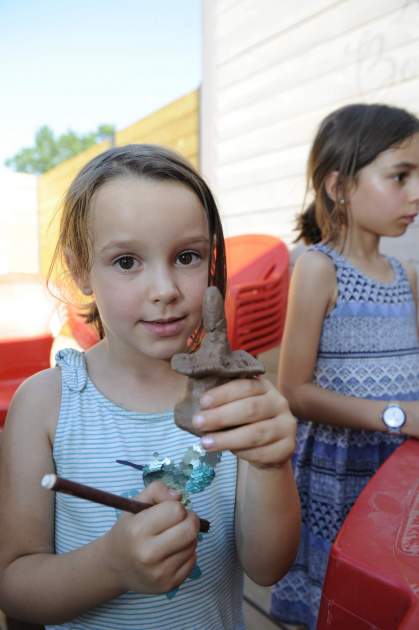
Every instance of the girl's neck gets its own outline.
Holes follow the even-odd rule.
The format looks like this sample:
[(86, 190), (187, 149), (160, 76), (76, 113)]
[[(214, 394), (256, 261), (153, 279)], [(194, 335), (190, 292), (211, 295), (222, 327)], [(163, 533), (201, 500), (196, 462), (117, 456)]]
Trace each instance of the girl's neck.
[(335, 249), (340, 252), (349, 259), (364, 260), (370, 263), (374, 260), (380, 259), (381, 255), (379, 251), (380, 237), (375, 234), (357, 231), (345, 230), (341, 235), (340, 239), (334, 244)]
[(122, 361), (118, 355), (110, 352), (105, 339), (86, 353), (86, 361), (89, 377), (97, 388), (108, 398), (117, 404), (131, 411), (146, 412), (159, 412), (173, 409), (175, 404), (186, 390), (186, 377), (172, 370), (169, 360), (150, 359), (143, 363), (130, 357)]
[(389, 283), (394, 280), (394, 270), (387, 258), (380, 253), (379, 248), (380, 239), (377, 235), (364, 233), (354, 235), (349, 232), (348, 234), (333, 244), (333, 247), (362, 272), (371, 278), (380, 282)]

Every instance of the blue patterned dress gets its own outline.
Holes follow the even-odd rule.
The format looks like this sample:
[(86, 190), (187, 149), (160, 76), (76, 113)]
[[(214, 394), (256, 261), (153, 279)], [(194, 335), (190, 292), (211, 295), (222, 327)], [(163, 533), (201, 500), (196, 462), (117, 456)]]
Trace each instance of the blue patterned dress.
[[(419, 352), (416, 319), (416, 309), (409, 281), (401, 264), (393, 257), (388, 258), (394, 272), (394, 280), (390, 283), (379, 282), (367, 276), (357, 269), (344, 257), (324, 244), (317, 244), (309, 249), (325, 253), (335, 265), (338, 288), (337, 302), (324, 321), (313, 381), (321, 387), (349, 396), (383, 400), (419, 400)], [(297, 446), (293, 463), (301, 500), (303, 521), (301, 541), (295, 564), (284, 578), (272, 589), (272, 615), (285, 622), (307, 625), (311, 629), (315, 628), (320, 602), (321, 591), (331, 545), (354, 502), (371, 477), (391, 453), (406, 439), (386, 433), (335, 427), (299, 420)]]

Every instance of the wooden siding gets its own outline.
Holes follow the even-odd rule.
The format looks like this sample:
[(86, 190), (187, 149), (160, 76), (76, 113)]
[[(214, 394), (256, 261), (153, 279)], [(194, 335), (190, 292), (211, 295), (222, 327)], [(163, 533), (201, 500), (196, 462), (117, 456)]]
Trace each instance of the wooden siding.
[[(351, 102), (385, 102), (404, 107), (419, 115), (419, 2), (415, 0), (322, 0), (314, 3), (310, 0), (288, 3), (283, 0), (204, 0), (204, 37), (201, 133), (202, 140), (201, 155), (202, 170), (214, 189), (222, 211), (226, 235), (255, 231), (276, 234), (291, 244), (296, 212), (302, 207), (305, 191), (305, 166), (308, 152), (316, 127), (324, 116), (335, 108)], [(414, 224), (405, 236), (390, 244), (391, 250), (419, 264), (419, 226)]]
[[(131, 143), (153, 143), (168, 146), (182, 154), (197, 167), (199, 163), (199, 150), (198, 146), (199, 130), (199, 97), (197, 91), (193, 91), (124, 129), (117, 131), (115, 135), (115, 145), (123, 145)], [(92, 147), (52, 169), (38, 178), (38, 211), (39, 215), (41, 270), (43, 274), (47, 272), (56, 240), (62, 202), (67, 188), (79, 170), (91, 159), (109, 147), (110, 142), (103, 142)]]

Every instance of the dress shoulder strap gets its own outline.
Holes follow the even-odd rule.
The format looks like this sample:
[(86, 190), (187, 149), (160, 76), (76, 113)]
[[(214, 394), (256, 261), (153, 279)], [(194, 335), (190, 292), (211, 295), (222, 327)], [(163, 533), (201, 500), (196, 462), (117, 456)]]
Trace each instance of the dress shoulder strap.
[(343, 262), (341, 255), (329, 245), (321, 242), (309, 246), (308, 251), (318, 251), (322, 253), (331, 259), (335, 266), (336, 267), (342, 266)]
[(390, 263), (395, 273), (396, 278), (400, 281), (406, 281), (410, 284), (405, 267), (403, 265), (398, 259), (392, 256), (387, 256), (387, 259)]
[(88, 377), (84, 353), (72, 348), (68, 348), (59, 351), (55, 356), (57, 366), (61, 369), (62, 380), (63, 386), (64, 386), (71, 390), (80, 392), (86, 387), (87, 383)]

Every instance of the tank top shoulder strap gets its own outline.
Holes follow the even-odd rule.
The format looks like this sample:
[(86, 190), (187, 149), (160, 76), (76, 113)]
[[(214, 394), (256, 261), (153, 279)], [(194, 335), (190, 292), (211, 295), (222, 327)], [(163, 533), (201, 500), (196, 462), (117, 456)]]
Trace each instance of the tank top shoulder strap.
[(342, 267), (344, 265), (345, 259), (343, 259), (337, 251), (333, 249), (330, 245), (321, 242), (310, 246), (307, 251), (318, 251), (330, 258), (336, 268)]
[(399, 281), (405, 281), (409, 283), (410, 284), (405, 267), (403, 265), (398, 259), (392, 256), (386, 256), (387, 259), (391, 265), (393, 269), (395, 274), (395, 278)]
[(63, 387), (73, 391), (81, 392), (87, 386), (88, 376), (84, 353), (72, 348), (68, 348), (59, 351), (55, 356), (57, 366), (60, 367), (62, 383)]

